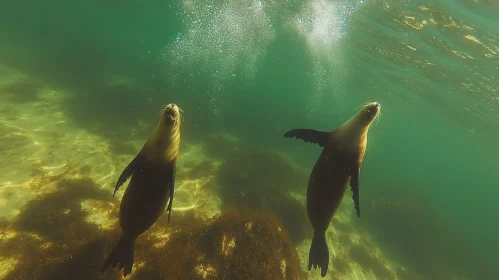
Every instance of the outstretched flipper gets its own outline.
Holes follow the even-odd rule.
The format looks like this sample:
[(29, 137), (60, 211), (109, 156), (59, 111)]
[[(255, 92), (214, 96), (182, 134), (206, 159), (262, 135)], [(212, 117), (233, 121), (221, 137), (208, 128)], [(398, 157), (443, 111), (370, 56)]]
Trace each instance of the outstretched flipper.
[(294, 129), (289, 131), (284, 134), (284, 137), (289, 138), (295, 137), (295, 138), (303, 140), (303, 141), (317, 144), (323, 147), (327, 144), (331, 135), (330, 132), (326, 131), (310, 129)]
[(114, 190), (113, 197), (114, 197), (116, 192), (117, 192), (121, 185), (123, 185), (133, 173), (137, 164), (140, 159), (139, 155), (137, 155), (129, 164), (123, 171), (119, 178), (118, 179)]
[(350, 180), (350, 184), (353, 194), (352, 199), (353, 197), (354, 204), (356, 211), (357, 217), (360, 217), (360, 211), (359, 192), (359, 182), (360, 168), (357, 166), (353, 168)]

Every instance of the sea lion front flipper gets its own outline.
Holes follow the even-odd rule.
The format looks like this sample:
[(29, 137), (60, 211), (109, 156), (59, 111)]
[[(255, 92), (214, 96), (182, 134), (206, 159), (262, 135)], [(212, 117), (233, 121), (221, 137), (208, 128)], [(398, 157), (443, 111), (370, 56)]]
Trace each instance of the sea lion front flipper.
[(114, 197), (116, 192), (117, 192), (121, 185), (123, 185), (133, 173), (140, 159), (139, 154), (129, 163), (129, 164), (123, 171), (118, 179), (114, 190), (113, 197)]
[(170, 190), (169, 200), (167, 209), (168, 215), (168, 222), (170, 221), (171, 211), (173, 198), (174, 196), (175, 176), (176, 172), (176, 166), (174, 166), (173, 169), (172, 180)]
[(295, 137), (295, 138), (303, 140), (303, 141), (317, 144), (323, 147), (327, 144), (331, 135), (330, 132), (326, 131), (311, 129), (294, 129), (289, 131), (284, 134), (284, 137), (289, 138)]
[(357, 217), (360, 217), (360, 210), (359, 191), (359, 183), (360, 167), (356, 166), (352, 170), (350, 181), (350, 183), (351, 189), (353, 193), (353, 198), (354, 204), (356, 211)]

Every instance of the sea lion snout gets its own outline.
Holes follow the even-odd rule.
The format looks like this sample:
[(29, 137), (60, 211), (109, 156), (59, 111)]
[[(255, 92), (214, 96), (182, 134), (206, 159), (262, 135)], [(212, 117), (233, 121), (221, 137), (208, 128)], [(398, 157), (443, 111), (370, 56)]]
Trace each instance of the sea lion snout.
[(381, 106), (380, 103), (376, 102), (373, 102), (368, 110), (373, 116), (374, 118), (378, 113), (379, 111)]
[(376, 118), (380, 111), (381, 106), (379, 102), (373, 102), (366, 104), (362, 110), (361, 109), (361, 114), (362, 118), (365, 122), (370, 123)]
[(164, 107), (161, 113), (163, 117), (167, 122), (168, 123), (176, 122), (180, 117), (180, 109), (176, 104), (172, 103), (165, 106)]

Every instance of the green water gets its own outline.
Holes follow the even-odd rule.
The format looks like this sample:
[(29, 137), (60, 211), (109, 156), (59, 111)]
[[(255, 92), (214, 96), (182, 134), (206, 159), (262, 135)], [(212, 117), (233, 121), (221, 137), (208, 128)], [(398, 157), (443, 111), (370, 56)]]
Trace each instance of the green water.
[[(352, 116), (356, 108), (367, 101), (381, 102), (381, 119), (370, 128), (367, 151), (361, 171), (361, 205), (366, 205), (365, 218), (379, 224), (366, 225), (380, 241), (381, 247), (428, 279), (442, 279), (426, 269), (421, 257), (408, 258), (415, 242), (425, 242), (438, 247), (441, 240), (459, 240), (439, 251), (446, 264), (468, 279), (496, 279), (499, 244), (499, 191), (498, 187), (499, 124), (499, 5), (493, 1), (373, 1), (355, 2), (327, 1), (188, 1), (41, 1), (19, 1), (2, 4), (0, 10), (0, 62), (53, 86), (72, 92), (74, 100), (67, 103), (67, 116), (76, 125), (110, 139), (120, 139), (120, 128), (134, 125), (137, 117), (154, 121), (159, 104), (174, 102), (184, 109), (183, 138), (202, 142), (208, 132), (229, 132), (241, 139), (241, 149), (253, 147), (285, 153), (310, 170), (321, 149), (317, 147), (281, 137), (288, 129), (303, 127), (332, 130)], [(389, 219), (368, 213), (371, 199), (385, 195), (404, 204), (417, 195), (424, 203), (417, 205), (426, 216)], [(123, 91), (106, 88), (108, 74), (124, 76), (134, 82), (134, 89)], [(388, 225), (394, 221), (411, 224), (416, 228), (431, 229), (399, 234), (401, 225)], [(389, 236), (397, 236), (392, 244), (382, 237), (383, 226)], [(361, 218), (355, 225), (361, 227), (367, 222)], [(160, 103), (151, 105), (147, 98), (153, 98)]]

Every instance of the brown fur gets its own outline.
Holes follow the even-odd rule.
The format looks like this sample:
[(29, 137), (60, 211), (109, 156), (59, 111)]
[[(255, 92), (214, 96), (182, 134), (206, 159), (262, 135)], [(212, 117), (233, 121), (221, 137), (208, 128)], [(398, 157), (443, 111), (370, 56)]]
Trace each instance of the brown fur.
[(329, 255), (325, 238), (325, 233), (334, 214), (342, 201), (346, 188), (351, 184), (357, 216), (360, 217), (360, 213), (358, 179), (360, 168), (366, 148), (368, 130), (372, 122), (378, 114), (380, 109), (379, 103), (374, 102), (365, 105), (357, 114), (337, 129), (331, 132), (306, 129), (295, 129), (287, 132), (284, 137), (295, 137), (304, 141), (318, 144), (324, 148), (311, 173), (308, 184), (307, 195), (307, 210), (308, 216), (314, 230), (314, 234), (309, 257), (309, 271), (312, 266), (321, 268), (321, 275), (326, 276), (329, 259)]
[(173, 199), (175, 179), (176, 164), (180, 139), (180, 112), (178, 107), (172, 103), (164, 107), (154, 133), (147, 141), (139, 153), (125, 169), (119, 178), (115, 188), (115, 193), (126, 180), (131, 177), (130, 183), (123, 196), (120, 207), (120, 224), (122, 231), (122, 235), (118, 243), (104, 263), (103, 271), (109, 266), (119, 265), (119, 269), (124, 268), (124, 277), (131, 273), (133, 264), (133, 252), (135, 241), (138, 237), (153, 225), (160, 216), (168, 203), (167, 211), (169, 211), (168, 220), (170, 219), (171, 207)]

